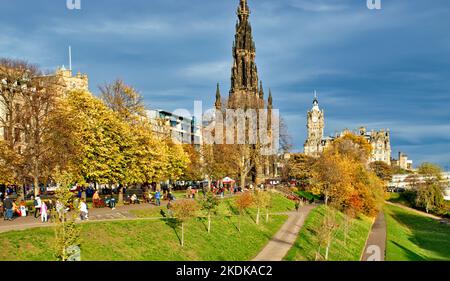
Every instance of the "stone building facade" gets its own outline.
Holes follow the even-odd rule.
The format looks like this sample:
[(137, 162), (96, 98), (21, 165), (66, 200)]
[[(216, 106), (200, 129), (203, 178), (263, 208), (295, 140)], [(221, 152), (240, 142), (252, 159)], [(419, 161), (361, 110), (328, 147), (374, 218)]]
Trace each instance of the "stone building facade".
[(391, 153), (390, 130), (378, 130), (380, 131), (373, 130), (369, 132), (365, 127), (361, 127), (357, 130), (353, 131), (346, 129), (341, 132), (335, 134), (335, 136), (324, 136), (325, 121), (323, 109), (320, 109), (316, 93), (315, 95), (312, 109), (307, 114), (307, 129), (308, 135), (304, 145), (304, 153), (307, 155), (316, 157), (323, 152), (325, 148), (332, 144), (334, 140), (344, 135), (349, 133), (364, 137), (372, 147), (372, 154), (368, 162), (382, 161), (391, 166)]
[[(89, 80), (87, 75), (79, 73), (73, 77), (72, 71), (64, 68), (65, 67), (60, 67), (53, 74), (42, 76), (32, 78), (35, 79), (53, 79), (54, 83), (56, 83), (56, 88), (58, 92), (58, 95), (62, 96), (70, 90), (89, 90)], [(20, 153), (23, 147), (26, 145), (25, 140), (25, 136), (18, 126), (13, 128), (11, 137), (7, 133), (7, 128), (1, 125), (6, 122), (0, 122), (0, 140), (6, 140), (10, 138), (13, 138), (12, 142), (15, 143), (14, 148)], [(5, 106), (6, 102), (0, 100), (0, 116), (0, 120), (7, 120), (16, 116), (20, 115), (20, 109), (23, 103), (18, 94), (18, 98), (14, 98), (12, 102), (14, 105), (12, 116), (7, 116)], [(0, 83), (5, 83), (0, 76)], [(5, 90), (6, 86), (1, 89)], [(3, 97), (0, 94), (0, 99)]]

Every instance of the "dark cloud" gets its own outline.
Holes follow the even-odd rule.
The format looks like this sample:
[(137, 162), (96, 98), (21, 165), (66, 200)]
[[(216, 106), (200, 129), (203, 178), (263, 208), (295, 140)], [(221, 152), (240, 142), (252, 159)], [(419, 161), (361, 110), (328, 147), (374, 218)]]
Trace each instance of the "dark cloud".
[[(450, 7), (448, 0), (423, 1), (419, 0), (401, 1), (382, 0), (383, 10), (369, 11), (364, 0), (248, 0), (252, 11), (251, 19), (256, 43), (258, 70), (267, 92), (271, 86), (274, 96), (274, 102), (286, 119), (297, 150), (301, 150), (306, 135), (305, 120), (306, 111), (311, 107), (313, 90), (317, 90), (326, 115), (326, 132), (332, 134), (337, 130), (365, 125), (370, 129), (391, 128), (394, 154), (399, 150), (406, 152), (417, 162), (429, 160), (448, 166), (450, 162), (449, 110), (450, 98), (450, 41), (448, 34)], [(216, 83), (220, 82), (223, 95), (228, 92), (231, 62), (231, 49), (236, 18), (235, 11), (238, 0), (129, 0), (82, 0), (82, 11), (70, 11), (65, 8), (65, 0), (0, 0), (2, 15), (0, 19), (0, 56), (22, 58), (48, 69), (55, 69), (58, 65), (67, 64), (67, 46), (72, 44), (75, 69), (89, 74), (92, 91), (97, 92), (97, 85), (121, 77), (141, 91), (148, 105), (169, 110), (185, 107), (192, 110), (194, 100), (202, 100), (206, 106), (213, 104)]]

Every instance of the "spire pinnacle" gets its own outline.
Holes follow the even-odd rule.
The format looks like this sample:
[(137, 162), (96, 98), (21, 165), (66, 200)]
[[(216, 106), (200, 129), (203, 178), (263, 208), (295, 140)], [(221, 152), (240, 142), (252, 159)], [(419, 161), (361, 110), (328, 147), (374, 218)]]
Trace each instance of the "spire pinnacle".
[(221, 98), (220, 87), (219, 83), (217, 83), (216, 96), (216, 100), (215, 105), (216, 109), (220, 109), (222, 104), (221, 103)]
[(272, 106), (273, 104), (273, 100), (272, 93), (271, 89), (269, 89), (269, 93), (268, 102), (269, 106)]
[(240, 0), (240, 3), (237, 12), (237, 16), (238, 14), (239, 18), (241, 21), (246, 19), (248, 18), (250, 14), (250, 10), (247, 3), (247, 0)]
[(318, 97), (317, 92), (318, 91), (314, 90), (314, 96), (313, 105), (318, 105)]

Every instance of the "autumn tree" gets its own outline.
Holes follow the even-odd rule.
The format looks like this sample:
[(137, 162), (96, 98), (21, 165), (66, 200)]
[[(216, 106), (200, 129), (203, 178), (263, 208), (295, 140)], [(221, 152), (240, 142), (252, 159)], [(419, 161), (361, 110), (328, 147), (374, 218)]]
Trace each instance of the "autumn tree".
[(23, 150), (23, 156), (27, 159), (26, 163), (29, 173), (33, 179), (36, 196), (39, 192), (39, 183), (45, 174), (50, 172), (46, 159), (48, 154), (53, 148), (45, 145), (44, 141), (52, 128), (50, 124), (50, 117), (56, 105), (57, 98), (60, 94), (58, 87), (58, 81), (56, 77), (52, 76), (37, 76), (31, 78), (26, 90), (22, 91), (21, 96), (23, 102), (22, 119), (21, 117), (20, 127), (27, 140), (26, 145)]
[[(21, 121), (23, 101), (21, 100), (23, 91), (29, 91), (28, 86), (31, 80), (31, 77), (36, 76), (39, 72), (37, 67), (24, 61), (8, 59), (0, 59), (0, 106), (4, 112), (4, 115), (0, 115), (0, 127), (4, 128), (4, 137), (9, 148), (14, 150), (21, 141), (15, 132)], [(17, 133), (21, 133), (18, 130)]]
[(145, 117), (145, 107), (143, 102), (143, 98), (132, 86), (128, 85), (123, 81), (117, 78), (114, 82), (100, 86), (99, 89), (101, 93), (101, 98), (104, 103), (111, 109), (115, 112), (124, 120), (128, 122), (134, 122), (136, 119), (136, 117)]
[(348, 158), (362, 164), (366, 165), (370, 156), (372, 152), (372, 148), (368, 141), (364, 137), (360, 136), (351, 133), (347, 133), (342, 136), (334, 140), (331, 146), (328, 150), (332, 153), (343, 155)]
[(202, 210), (206, 212), (208, 220), (208, 233), (210, 233), (211, 227), (211, 215), (215, 213), (220, 203), (219, 199), (211, 192), (207, 192), (205, 197), (201, 199), (200, 198), (200, 203)]
[(91, 182), (103, 184), (120, 183), (124, 180), (126, 165), (124, 151), (129, 144), (130, 137), (127, 133), (129, 128), (126, 123), (122, 122), (119, 117), (106, 107), (101, 101), (97, 99), (89, 93), (84, 91), (71, 91), (67, 97), (67, 102), (69, 114), (75, 117), (76, 129), (71, 135), (76, 138), (76, 142), (81, 152), (80, 157), (77, 161), (78, 165), (78, 172), (84, 182)]
[(313, 193), (324, 196), (326, 205), (331, 201), (332, 205), (342, 211), (350, 211), (358, 213), (363, 213), (370, 216), (376, 215), (381, 208), (381, 206), (384, 201), (384, 183), (377, 177), (375, 173), (368, 169), (367, 164), (371, 149), (370, 145), (363, 137), (347, 134), (342, 137), (337, 139), (332, 145), (325, 150), (313, 166), (313, 180), (310, 189)]
[(386, 163), (382, 161), (376, 161), (369, 164), (370, 168), (382, 181), (389, 182), (392, 180), (392, 170), (391, 166)]
[(12, 150), (10, 148), (4, 141), (0, 140), (0, 184), (11, 185), (18, 182), (18, 177), (17, 170), (21, 163), (22, 159), (19, 154)]
[(246, 211), (246, 210), (252, 206), (254, 202), (254, 198), (252, 193), (248, 192), (244, 192), (244, 193), (238, 196), (235, 200), (235, 205), (238, 210), (239, 214), (239, 218), (238, 229), (240, 233), (241, 231), (241, 223), (242, 217)]
[(198, 181), (203, 180), (202, 165), (201, 152), (196, 149), (194, 145), (190, 144), (184, 144), (183, 147), (184, 152), (189, 160), (190, 160), (190, 164), (186, 167), (183, 173), (183, 178), (184, 180), (193, 181)]
[(184, 247), (184, 227), (185, 223), (196, 216), (199, 209), (199, 206), (197, 202), (193, 200), (182, 200), (175, 203), (172, 208), (174, 215), (174, 216), (181, 224), (182, 235), (181, 236), (181, 246)]
[(305, 154), (291, 154), (288, 163), (288, 173), (289, 177), (298, 180), (301, 187), (305, 188), (309, 185), (311, 180), (313, 176), (313, 166), (316, 160), (316, 159)]

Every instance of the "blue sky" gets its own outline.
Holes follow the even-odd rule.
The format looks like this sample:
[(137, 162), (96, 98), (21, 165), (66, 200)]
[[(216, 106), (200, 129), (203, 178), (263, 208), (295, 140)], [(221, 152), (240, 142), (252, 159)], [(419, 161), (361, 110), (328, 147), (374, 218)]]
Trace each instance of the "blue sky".
[[(274, 103), (286, 120), (296, 150), (301, 150), (306, 136), (306, 111), (310, 109), (314, 90), (318, 90), (320, 103), (325, 111), (327, 135), (346, 128), (354, 128), (364, 125), (371, 129), (390, 128), (394, 155), (399, 151), (405, 152), (417, 163), (424, 161), (437, 162), (450, 171), (450, 15), (450, 0), (382, 0), (382, 11), (367, 10), (365, 0), (249, 0), (254, 38), (256, 42), (258, 71), (267, 93), (270, 86), (274, 96)], [(202, 100), (205, 106), (213, 106), (216, 82), (221, 84), (222, 94), (228, 94), (230, 81), (231, 53), (238, 0), (81, 0), (82, 10), (66, 10), (66, 0), (0, 0), (2, 15), (0, 19), (0, 56), (25, 59), (48, 70), (54, 70), (58, 65), (68, 64), (67, 48), (70, 44), (73, 49), (73, 70), (89, 74), (91, 91), (98, 93), (97, 85), (120, 78), (136, 87), (144, 96), (148, 107), (170, 110), (181, 108), (192, 109), (194, 100)]]

